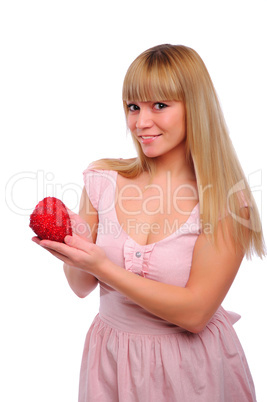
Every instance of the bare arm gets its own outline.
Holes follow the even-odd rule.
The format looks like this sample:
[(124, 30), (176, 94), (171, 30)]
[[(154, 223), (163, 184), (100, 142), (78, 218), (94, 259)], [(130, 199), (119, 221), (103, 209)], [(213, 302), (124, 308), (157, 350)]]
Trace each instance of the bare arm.
[(130, 299), (151, 313), (194, 333), (198, 333), (205, 327), (224, 299), (237, 273), (244, 255), (243, 249), (236, 248), (231, 236), (232, 230), (232, 218), (228, 216), (225, 220), (227, 225), (225, 237), (220, 223), (218, 231), (218, 247), (213, 246), (205, 234), (201, 234), (197, 239), (194, 250), (190, 275), (186, 288), (162, 283), (138, 276), (111, 262), (100, 247), (77, 236), (66, 236), (65, 244), (43, 240), (40, 245), (60, 254), (61, 259), (77, 269), (88, 272)]
[(231, 236), (231, 218), (226, 218), (228, 221), (228, 229), (224, 239), (221, 226), (219, 229), (218, 238), (218, 248), (212, 245), (204, 234), (200, 235), (195, 245), (190, 276), (187, 284), (185, 288), (169, 285), (154, 281), (138, 276), (111, 263), (107, 264), (104, 271), (99, 279), (103, 281), (141, 306), (155, 315), (195, 333), (200, 332), (206, 325), (221, 304), (227, 293), (238, 271), (240, 265), (244, 256), (243, 251), (235, 249)]
[[(65, 263), (63, 266), (65, 275), (71, 288), (78, 297), (84, 298), (89, 294), (97, 287), (98, 281), (96, 277), (84, 271), (76, 268)], [(90, 201), (86, 192), (85, 188), (84, 188), (81, 196), (79, 212), (79, 216), (88, 224), (89, 228), (83, 234), (89, 241), (95, 243), (97, 234), (98, 215), (96, 211)], [(77, 220), (73, 219), (73, 225), (77, 224), (77, 228), (74, 227), (74, 232), (82, 231), (83, 225), (81, 221), (80, 224)]]

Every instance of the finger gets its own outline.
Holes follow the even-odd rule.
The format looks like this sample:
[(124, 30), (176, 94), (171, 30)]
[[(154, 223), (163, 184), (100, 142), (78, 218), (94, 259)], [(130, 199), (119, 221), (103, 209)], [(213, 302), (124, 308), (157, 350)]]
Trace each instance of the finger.
[(82, 219), (79, 215), (72, 213), (72, 215), (70, 215), (71, 224), (73, 232), (88, 239), (90, 241), (92, 241), (91, 232), (91, 230), (89, 224)]
[[(37, 237), (33, 237), (32, 240), (37, 244), (42, 247), (51, 252), (57, 253), (63, 256), (67, 256), (73, 255), (73, 251), (77, 249), (71, 246), (61, 242), (53, 241), (47, 239), (41, 240), (41, 239)], [(71, 238), (73, 237), (71, 236), (66, 236)]]
[(52, 255), (63, 262), (71, 266), (73, 266), (73, 261), (69, 259), (66, 255), (63, 255), (51, 249), (50, 249), (43, 247), (45, 249)]
[[(53, 244), (58, 242), (48, 242), (44, 243), (39, 237), (36, 236), (32, 238), (32, 241), (43, 248), (51, 254), (62, 261), (70, 265), (72, 263), (70, 259), (65, 255), (53, 250), (52, 247), (58, 246)], [(50, 248), (47, 247), (49, 246)]]
[(73, 216), (78, 215), (76, 213), (71, 210), (67, 207), (66, 206), (67, 211), (69, 215), (69, 216)]
[(92, 246), (93, 244), (89, 242), (85, 239), (75, 234), (71, 235), (73, 236), (67, 235), (64, 240), (66, 242), (64, 243), (48, 240), (40, 240), (39, 245), (45, 248), (66, 256), (71, 259), (75, 259), (77, 255), (78, 254), (76, 253), (81, 251), (87, 254), (89, 254)]
[(67, 255), (69, 251), (70, 247), (64, 243), (49, 240), (45, 239), (43, 240), (37, 241), (35, 242), (44, 248), (55, 251), (63, 255)]
[(88, 253), (89, 253), (92, 248), (93, 246), (94, 248), (94, 244), (90, 242), (88, 242), (88, 240), (74, 233), (72, 236), (66, 236), (64, 240), (67, 245), (69, 246), (85, 252)]
[(41, 240), (39, 237), (35, 236), (33, 238), (32, 236), (32, 241), (35, 243), (39, 245)]
[(52, 241), (47, 240), (43, 240), (38, 244), (54, 256), (67, 264), (72, 266), (76, 266), (82, 259), (86, 258), (86, 253), (83, 253), (85, 252), (77, 249), (78, 248), (71, 247), (63, 243)]

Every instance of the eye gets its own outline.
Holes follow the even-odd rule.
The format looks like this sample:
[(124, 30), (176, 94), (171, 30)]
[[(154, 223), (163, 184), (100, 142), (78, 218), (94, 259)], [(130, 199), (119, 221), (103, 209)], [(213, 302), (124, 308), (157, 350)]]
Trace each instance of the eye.
[(165, 108), (169, 106), (167, 105), (166, 104), (161, 102), (158, 102), (154, 104), (155, 109), (160, 110)]
[(133, 112), (137, 111), (138, 109), (139, 111), (139, 107), (135, 104), (131, 103), (127, 105), (128, 111)]

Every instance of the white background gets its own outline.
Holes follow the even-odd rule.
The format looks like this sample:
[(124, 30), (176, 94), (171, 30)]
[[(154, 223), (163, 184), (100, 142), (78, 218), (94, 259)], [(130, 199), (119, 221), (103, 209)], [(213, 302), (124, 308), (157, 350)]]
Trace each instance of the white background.
[[(252, 0), (200, 1), (137, 0), (133, 1), (5, 0), (0, 5), (0, 21), (1, 173), (1, 278), (0, 282), (1, 316), (0, 368), (1, 372), (0, 400), (4, 402), (24, 401), (31, 402), (76, 402), (79, 371), (84, 338), (98, 307), (98, 290), (83, 300), (77, 298), (70, 290), (63, 274), (60, 262), (31, 242), (32, 232), (28, 226), (30, 213), (38, 201), (45, 196), (52, 195), (62, 199), (70, 208), (77, 212), (82, 183), (82, 172), (91, 161), (103, 157), (128, 157), (136, 155), (131, 140), (127, 134), (121, 101), (121, 90), (123, 78), (128, 66), (137, 55), (147, 48), (161, 43), (184, 44), (197, 50), (205, 62), (218, 92), (234, 144), (259, 206), (266, 238), (266, 186), (267, 170), (265, 140), (267, 133), (266, 115), (267, 71), (266, 49), (267, 35), (267, 1)], [(255, 258), (251, 261), (244, 261), (235, 282), (224, 303), (225, 308), (240, 313), (242, 317), (235, 327), (246, 353), (255, 383), (259, 402), (267, 401), (265, 361), (267, 357), (266, 348), (266, 260)]]

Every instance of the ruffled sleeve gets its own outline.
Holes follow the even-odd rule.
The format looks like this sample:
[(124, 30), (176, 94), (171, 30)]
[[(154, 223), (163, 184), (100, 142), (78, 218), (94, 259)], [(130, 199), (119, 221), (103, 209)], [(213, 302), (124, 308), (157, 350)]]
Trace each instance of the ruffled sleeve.
[(89, 167), (83, 172), (83, 176), (85, 188), (89, 198), (94, 208), (97, 210), (99, 209), (99, 203), (103, 182), (104, 170), (101, 170), (93, 169), (90, 164)]

